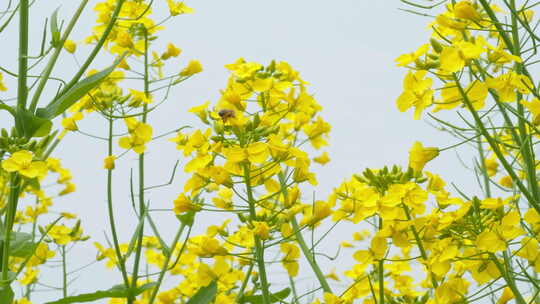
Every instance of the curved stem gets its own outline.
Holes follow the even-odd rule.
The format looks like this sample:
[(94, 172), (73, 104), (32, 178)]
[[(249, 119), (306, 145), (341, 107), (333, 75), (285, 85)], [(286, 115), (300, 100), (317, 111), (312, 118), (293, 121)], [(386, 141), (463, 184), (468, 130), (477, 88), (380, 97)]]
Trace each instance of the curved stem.
[[(528, 303), (523, 297), (518, 288), (513, 278), (508, 272), (504, 265), (500, 262), (495, 254), (491, 253), (490, 256), (491, 259), (494, 263), (514, 295), (516, 300), (516, 304), (524, 304)], [(507, 257), (505, 252), (505, 254), (505, 260)]]
[(239, 291), (234, 301), (238, 303), (242, 297), (249, 281), (250, 276), (251, 278), (251, 273), (254, 267), (254, 263), (251, 263), (248, 268), (247, 274), (246, 275), (243, 281)]
[(150, 298), (147, 303), (149, 304), (153, 304), (166, 273), (170, 261), (173, 254), (174, 249), (176, 246), (180, 237), (183, 232), (186, 225), (182, 223), (174, 238), (170, 247), (170, 251), (166, 258), (156, 284), (157, 284), (154, 288), (150, 297)]
[(519, 189), (534, 208), (538, 212), (540, 212), (540, 203), (537, 201), (535, 199), (528, 190), (526, 186), (522, 183), (519, 177), (508, 162), (499, 147), (497, 143), (489, 133), (483, 123), (477, 112), (472, 105), (472, 104), (466, 93), (460, 83), (455, 73), (454, 72), (453, 77), (459, 92), (463, 99), (464, 104), (472, 115), (475, 121), (479, 128), (481, 135), (486, 139), (496, 156), (512, 179), (516, 184)]
[[(141, 227), (139, 231), (137, 244), (135, 254), (135, 258), (133, 267), (132, 282), (132, 288), (136, 288), (139, 274), (139, 269), (142, 251), (142, 242), (144, 233), (145, 209), (144, 199), (145, 199), (144, 169), (145, 159), (145, 153), (140, 153), (138, 162), (139, 180), (139, 187), (138, 191), (139, 203), (139, 222), (141, 223)], [(144, 90), (146, 97), (149, 97), (149, 77), (148, 46), (148, 33), (145, 28), (144, 35)], [(146, 124), (147, 118), (147, 105), (144, 103), (143, 109), (142, 122)], [(134, 299), (128, 297), (128, 304), (131, 304)]]
[[(412, 231), (419, 250), (422, 258), (426, 262), (428, 258), (427, 253), (424, 246), (419, 234), (414, 225), (411, 225), (411, 231)], [(402, 204), (406, 216), (409, 221), (412, 220), (408, 206), (404, 204)], [(438, 283), (436, 279), (433, 277), (433, 273), (430, 272), (431, 281), (434, 288), (438, 288)]]
[(315, 274), (324, 292), (332, 293), (331, 288), (326, 279), (322, 271), (316, 261), (314, 256), (307, 245), (304, 239), (299, 226), (294, 216), (291, 221), (296, 240), (299, 245), (301, 250)]
[[(254, 237), (255, 241), (255, 257), (258, 266), (261, 285), (262, 295), (262, 299), (264, 304), (271, 304), (270, 297), (269, 286), (266, 271), (264, 257), (264, 247), (261, 240), (259, 236), (255, 235)], [(246, 190), (248, 198), (250, 218), (252, 221), (256, 219), (255, 201), (252, 190), (250, 177), (249, 166), (248, 164), (243, 164), (244, 178), (244, 182), (246, 186)]]
[[(118, 260), (118, 266), (121, 272), (125, 286), (129, 288), (129, 280), (126, 269), (124, 258), (121, 252), (116, 229), (113, 207), (112, 196), (112, 168), (107, 171), (107, 202), (109, 222), (111, 229), (111, 231), (115, 253)], [(112, 145), (113, 123), (112, 119), (109, 119), (108, 153), (109, 156), (113, 154), (112, 149)]]

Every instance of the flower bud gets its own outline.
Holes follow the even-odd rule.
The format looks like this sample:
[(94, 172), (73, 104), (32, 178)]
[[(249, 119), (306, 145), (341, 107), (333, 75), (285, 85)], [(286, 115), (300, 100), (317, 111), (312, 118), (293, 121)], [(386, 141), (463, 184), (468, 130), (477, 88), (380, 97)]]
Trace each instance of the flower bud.
[(430, 43), (433, 49), (436, 53), (440, 53), (443, 49), (443, 48), (440, 43), (436, 39), (432, 38), (430, 39)]
[(104, 169), (111, 170), (113, 170), (115, 167), (115, 161), (116, 157), (113, 155), (108, 155), (104, 160)]

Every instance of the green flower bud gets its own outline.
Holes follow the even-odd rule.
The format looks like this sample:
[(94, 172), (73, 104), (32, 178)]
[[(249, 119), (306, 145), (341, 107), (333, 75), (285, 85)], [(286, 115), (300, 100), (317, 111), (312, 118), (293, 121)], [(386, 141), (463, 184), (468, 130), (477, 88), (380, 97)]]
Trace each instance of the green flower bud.
[(433, 49), (436, 53), (440, 53), (443, 49), (443, 48), (439, 42), (436, 39), (432, 38), (430, 40), (431, 45)]

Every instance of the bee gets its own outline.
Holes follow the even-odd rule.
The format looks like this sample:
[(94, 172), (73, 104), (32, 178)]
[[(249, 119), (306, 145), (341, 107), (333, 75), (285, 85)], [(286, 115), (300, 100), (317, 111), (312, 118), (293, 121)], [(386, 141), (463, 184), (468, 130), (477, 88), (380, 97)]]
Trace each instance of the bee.
[(227, 109), (223, 109), (218, 112), (218, 115), (222, 118), (223, 122), (226, 122), (228, 119), (236, 117), (235, 116), (235, 112), (233, 110)]

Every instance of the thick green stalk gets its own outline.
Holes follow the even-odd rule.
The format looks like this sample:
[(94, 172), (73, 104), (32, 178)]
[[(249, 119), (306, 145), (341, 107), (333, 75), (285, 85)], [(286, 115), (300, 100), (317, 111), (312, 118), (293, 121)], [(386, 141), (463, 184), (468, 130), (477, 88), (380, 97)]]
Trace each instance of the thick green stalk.
[(2, 257), (1, 272), (2, 270), (1, 278), (2, 282), (6, 282), (8, 280), (9, 268), (8, 270), (10, 252), (9, 248), (11, 239), (11, 233), (13, 228), (14, 220), (17, 208), (20, 190), (20, 179), (17, 173), (10, 173), (10, 191), (6, 213), (5, 218), (4, 236), (4, 240), (2, 244)]
[(325, 277), (322, 271), (316, 261), (312, 253), (306, 243), (301, 233), (300, 228), (294, 216), (291, 221), (292, 227), (295, 232), (295, 237), (298, 244), (303, 254), (307, 260), (310, 266), (314, 272), (320, 284), (323, 291), (325, 292), (332, 293), (332, 290)]
[(70, 21), (59, 43), (51, 57), (48, 62), (41, 76), (40, 81), (37, 86), (31, 102), (29, 110), (32, 112), (34, 112), (42, 92), (46, 84), (60, 54), (62, 50), (64, 42), (66, 41), (78, 20), (89, 0), (82, 0), (77, 10)]
[(67, 296), (67, 275), (66, 258), (65, 245), (62, 245), (61, 247), (62, 261), (62, 266), (63, 282), (62, 289), (63, 293), (63, 297), (66, 298)]
[[(259, 236), (255, 235), (255, 257), (258, 266), (261, 285), (262, 295), (262, 300), (263, 304), (271, 304), (270, 297), (269, 286), (266, 271), (264, 257), (264, 247), (261, 240)], [(243, 167), (244, 173), (244, 182), (246, 186), (246, 190), (248, 198), (250, 218), (251, 221), (256, 220), (256, 216), (255, 201), (251, 185), (251, 181), (249, 169), (249, 165), (244, 163)]]
[[(144, 194), (145, 189), (144, 178), (144, 169), (145, 153), (140, 153), (138, 162), (139, 180), (138, 199), (139, 197), (139, 222), (142, 223), (141, 228), (138, 233), (139, 233), (135, 254), (132, 277), (132, 288), (136, 288), (139, 272), (140, 263), (142, 251), (142, 243), (144, 232), (145, 211)], [(145, 48), (144, 55), (144, 90), (146, 97), (149, 97), (149, 71), (148, 48), (148, 34), (145, 28), (144, 37)], [(147, 105), (144, 103), (143, 109), (142, 122), (146, 124), (147, 118)], [(128, 298), (128, 304), (131, 304), (134, 299)]]
[[(111, 229), (111, 231), (115, 253), (118, 260), (118, 266), (121, 272), (125, 286), (129, 288), (129, 280), (126, 269), (124, 258), (121, 252), (117, 234), (115, 221), (113, 208), (112, 193), (112, 169), (107, 169), (107, 202), (109, 222)], [(108, 150), (108, 156), (113, 155), (112, 147), (113, 127), (113, 122), (111, 118), (109, 118)]]
[(156, 285), (153, 290), (150, 298), (147, 303), (148, 304), (153, 304), (166, 273), (169, 268), (168, 268), (170, 260), (173, 254), (174, 248), (176, 248), (176, 246), (185, 227), (185, 224), (182, 223), (174, 238), (170, 247), (171, 251), (169, 253), (166, 257), (165, 261), (159, 275)]
[(26, 109), (26, 104), (28, 92), (27, 83), (28, 61), (28, 48), (29, 32), (28, 28), (29, 18), (29, 0), (20, 0), (19, 15), (19, 43), (18, 66), (18, 80), (17, 103), (17, 110), (21, 111)]

